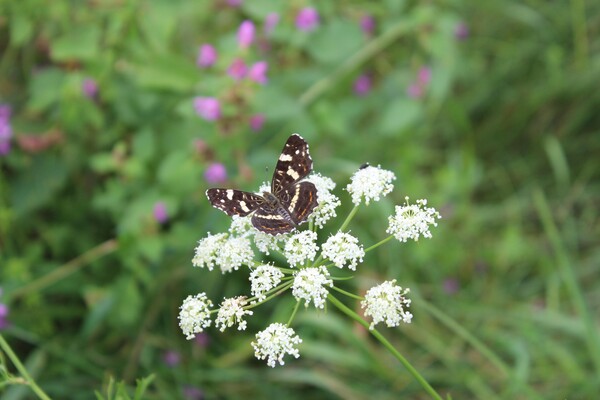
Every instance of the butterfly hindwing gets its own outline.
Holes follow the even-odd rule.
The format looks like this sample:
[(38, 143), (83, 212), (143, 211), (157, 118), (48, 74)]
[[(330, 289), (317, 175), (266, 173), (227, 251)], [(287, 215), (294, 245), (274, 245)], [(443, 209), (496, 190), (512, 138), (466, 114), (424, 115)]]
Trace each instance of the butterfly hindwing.
[(231, 189), (212, 188), (206, 191), (207, 196), (213, 206), (223, 211), (230, 216), (236, 215), (245, 216), (258, 209), (264, 202), (264, 198), (256, 194), (239, 190)]
[(294, 222), (298, 225), (305, 221), (318, 204), (317, 194), (317, 190), (315, 186), (312, 182), (304, 181), (283, 189), (280, 195), (281, 201)]
[(260, 231), (274, 235), (282, 233), (286, 233), (291, 231), (296, 227), (283, 216), (283, 215), (276, 213), (269, 207), (264, 206), (258, 208), (251, 218), (251, 221), (254, 227)]
[(298, 134), (293, 134), (288, 139), (284, 146), (274, 171), (271, 186), (271, 190), (276, 196), (282, 190), (306, 177), (312, 169), (312, 160), (310, 156), (308, 143)]

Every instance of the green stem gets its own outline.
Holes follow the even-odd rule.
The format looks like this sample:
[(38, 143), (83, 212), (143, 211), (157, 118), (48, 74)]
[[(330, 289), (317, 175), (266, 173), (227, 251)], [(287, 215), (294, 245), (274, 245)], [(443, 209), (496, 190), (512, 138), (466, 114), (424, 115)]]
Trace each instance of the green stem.
[(300, 301), (297, 301), (292, 313), (289, 320), (288, 319), (287, 326), (289, 327), (291, 324), (295, 316), (296, 315), (300, 305)]
[(49, 396), (38, 386), (33, 378), (29, 374), (27, 370), (13, 351), (9, 344), (5, 340), (1, 334), (0, 336), (0, 348), (5, 352), (27, 383), (40, 399), (47, 400), (51, 400)]
[(340, 228), (339, 229), (340, 232), (343, 232), (347, 227), (357, 212), (359, 207), (359, 205), (355, 205), (353, 209), (352, 209)]
[[(284, 292), (292, 286), (293, 282), (294, 281), (290, 281), (282, 284), (272, 289), (268, 292), (267, 293), (271, 292), (275, 292), (274, 293), (264, 299), (263, 301), (244, 307), (244, 309), (248, 310), (256, 307), (262, 304), (279, 295)], [(251, 297), (253, 298), (248, 299), (249, 302), (255, 299), (255, 297)], [(212, 310), (211, 313), (213, 313), (213, 311), (219, 311), (217, 310)]]
[(342, 79), (348, 74), (370, 59), (389, 45), (393, 44), (397, 39), (401, 35), (410, 28), (404, 21), (401, 21), (379, 36), (368, 43), (336, 68), (333, 72), (319, 80), (312, 85), (300, 96), (299, 100), (301, 107), (306, 107), (310, 105), (324, 93), (334, 86), (338, 81)]
[(365, 253), (370, 251), (376, 248), (392, 239), (395, 236), (391, 235), (389, 236), (377, 243), (373, 245), (366, 249), (365, 248)]
[(54, 269), (47, 274), (17, 289), (10, 293), (11, 301), (28, 293), (33, 292), (38, 292), (47, 287), (50, 286), (76, 272), (83, 267), (101, 257), (111, 253), (118, 248), (118, 242), (114, 239), (110, 239), (89, 250), (63, 265)]
[(364, 300), (364, 298), (362, 297), (346, 291), (335, 286), (334, 286), (331, 288), (347, 296), (357, 300)]
[(403, 357), (383, 335), (375, 329), (369, 329), (369, 323), (364, 320), (355, 312), (349, 308), (336, 298), (330, 294), (328, 296), (328, 300), (348, 316), (363, 326), (368, 329), (369, 333), (382, 343), (390, 352), (413, 376), (433, 399), (439, 400), (443, 400), (442, 398), (433, 388), (410, 363), (407, 359)]
[(543, 193), (539, 188), (534, 193), (534, 200), (538, 213), (547, 236), (551, 243), (556, 259), (556, 263), (570, 296), (576, 311), (583, 323), (585, 329), (588, 352), (597, 372), (600, 373), (600, 337), (597, 332), (596, 323), (579, 285), (575, 271), (573, 269), (573, 265), (565, 248), (558, 229), (552, 215), (551, 210)]

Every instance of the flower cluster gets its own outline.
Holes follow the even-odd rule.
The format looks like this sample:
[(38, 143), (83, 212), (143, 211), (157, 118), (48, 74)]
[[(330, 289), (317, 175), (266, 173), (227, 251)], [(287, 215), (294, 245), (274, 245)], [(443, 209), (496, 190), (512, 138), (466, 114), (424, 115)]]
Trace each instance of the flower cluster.
[(355, 205), (359, 205), (364, 200), (367, 205), (372, 201), (379, 201), (381, 197), (385, 196), (393, 190), (393, 185), (391, 182), (396, 179), (394, 174), (390, 171), (384, 170), (379, 167), (375, 167), (369, 165), (358, 170), (351, 178), (351, 182), (346, 188), (352, 197), (352, 201)]
[(383, 283), (368, 290), (363, 301), (361, 303), (365, 316), (370, 316), (373, 318), (369, 329), (373, 329), (376, 324), (380, 322), (385, 322), (388, 327), (393, 327), (398, 326), (401, 322), (410, 323), (412, 319), (412, 314), (404, 309), (410, 306), (411, 300), (405, 297), (409, 290), (396, 285), (396, 280), (392, 280)]
[(417, 200), (415, 204), (408, 204), (409, 198), (405, 198), (406, 204), (403, 206), (395, 206), (395, 214), (389, 217), (389, 226), (386, 232), (395, 236), (395, 238), (402, 242), (406, 242), (409, 239), (418, 240), (420, 236), (427, 238), (431, 238), (431, 234), (429, 230), (429, 225), (437, 226), (436, 220), (441, 218), (440, 214), (434, 208), (426, 207), (427, 200), (423, 199)]
[[(328, 302), (336, 306), (340, 304), (335, 297), (338, 293), (360, 299), (365, 317), (370, 318), (370, 330), (381, 322), (391, 328), (411, 321), (409, 289), (399, 287), (394, 279), (368, 289), (364, 297), (356, 296), (336, 286), (336, 280), (348, 280), (347, 271), (356, 271), (358, 266), (364, 262), (365, 253), (395, 238), (401, 242), (422, 237), (431, 237), (430, 228), (440, 216), (433, 208), (426, 208), (426, 200), (417, 200), (416, 204), (396, 206), (395, 214), (389, 217), (388, 236), (366, 250), (358, 237), (351, 234), (347, 228), (360, 205), (379, 201), (393, 190), (394, 173), (381, 168), (366, 165), (354, 173), (347, 188), (355, 207), (338, 230), (327, 238), (319, 236), (318, 230), (336, 216), (336, 210), (342, 201), (333, 193), (336, 184), (329, 178), (315, 172), (307, 178), (317, 189), (318, 204), (308, 220), (308, 230), (301, 226), (291, 233), (272, 235), (258, 230), (252, 225), (251, 216), (233, 217), (228, 233), (209, 234), (198, 242), (192, 262), (194, 266), (212, 270), (218, 267), (222, 273), (243, 269), (249, 273), (249, 293), (224, 299), (218, 309), (212, 310), (212, 303), (204, 293), (188, 297), (181, 307), (180, 326), (186, 338), (191, 339), (211, 325), (211, 315), (215, 314), (215, 327), (221, 331), (234, 326), (239, 330), (247, 329), (246, 319), (254, 315), (253, 309), (287, 292), (296, 300), (296, 306), (287, 325), (275, 322), (257, 333), (252, 344), (257, 358), (266, 361), (269, 366), (283, 365), (285, 356), (290, 355), (296, 358), (300, 355), (298, 345), (303, 341), (290, 326), (300, 305), (324, 310)], [(285, 262), (265, 262), (262, 256), (271, 255), (271, 260), (285, 260)], [(257, 192), (269, 191), (269, 184), (263, 183)], [(356, 313), (354, 319), (363, 318)]]

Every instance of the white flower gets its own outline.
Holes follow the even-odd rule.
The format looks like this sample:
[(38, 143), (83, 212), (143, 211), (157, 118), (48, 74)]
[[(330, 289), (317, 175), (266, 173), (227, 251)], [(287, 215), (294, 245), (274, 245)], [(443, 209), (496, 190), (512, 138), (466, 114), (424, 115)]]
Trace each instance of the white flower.
[(316, 232), (306, 230), (292, 235), (285, 245), (284, 254), (290, 266), (294, 267), (295, 266), (303, 263), (307, 260), (314, 260), (319, 247), (316, 245), (317, 236)]
[(279, 250), (279, 242), (286, 240), (290, 236), (287, 234), (279, 234), (273, 235), (262, 232), (255, 229), (256, 233), (254, 235), (254, 242), (258, 250), (264, 254), (269, 255), (271, 251), (275, 250)]
[(192, 260), (193, 267), (207, 267), (211, 272), (218, 262), (216, 262), (220, 248), (227, 239), (227, 234), (223, 233), (212, 235), (209, 232), (206, 238), (199, 240), (198, 245), (195, 250), (195, 254)]
[(312, 300), (316, 308), (324, 308), (325, 300), (329, 291), (324, 286), (333, 286), (333, 281), (329, 279), (330, 275), (328, 271), (324, 266), (319, 267), (309, 268), (302, 269), (294, 274), (294, 281), (292, 287), (292, 294), (298, 301), (305, 300), (305, 308), (309, 305), (311, 300)]
[(254, 256), (249, 238), (244, 237), (231, 237), (220, 245), (216, 259), (216, 264), (220, 266), (222, 272), (224, 273), (239, 269), (242, 265), (251, 263)]
[(247, 322), (242, 318), (246, 315), (253, 315), (253, 312), (249, 310), (244, 310), (243, 307), (247, 304), (247, 300), (245, 296), (240, 296), (231, 298), (225, 299), (221, 305), (216, 318), (215, 325), (222, 332), (227, 328), (233, 326), (234, 324), (238, 324), (238, 330), (246, 330)]
[(412, 314), (404, 309), (410, 306), (411, 300), (404, 297), (409, 291), (409, 289), (403, 289), (402, 287), (395, 285), (396, 280), (392, 280), (383, 283), (368, 290), (365, 296), (365, 300), (361, 301), (361, 307), (365, 310), (364, 315), (372, 317), (372, 322), (369, 329), (373, 329), (375, 324), (385, 321), (388, 327), (393, 327), (398, 326), (401, 322), (410, 323), (412, 318)]
[(364, 197), (365, 202), (368, 206), (371, 200), (379, 201), (381, 197), (385, 196), (393, 190), (393, 185), (391, 182), (396, 179), (395, 175), (390, 171), (384, 170), (379, 167), (368, 166), (358, 170), (351, 178), (351, 182), (346, 188), (352, 197), (352, 201), (355, 205), (359, 205)]
[(340, 232), (330, 237), (322, 246), (322, 253), (325, 258), (331, 261), (339, 268), (343, 268), (346, 263), (349, 261), (348, 268), (355, 271), (358, 262), (362, 262), (365, 254), (364, 248), (359, 242), (357, 238), (347, 233)]
[(264, 301), (266, 298), (266, 292), (276, 287), (281, 281), (284, 275), (279, 269), (271, 265), (260, 265), (250, 273), (251, 291), (252, 295), (257, 297), (257, 301)]
[(207, 297), (205, 293), (200, 293), (194, 296), (190, 295), (183, 302), (180, 308), (180, 312), (178, 317), (179, 321), (179, 325), (187, 340), (193, 339), (197, 333), (203, 332), (205, 328), (209, 327), (211, 325), (210, 314), (210, 308), (214, 304)]
[(244, 237), (252, 234), (257, 231), (253, 226), (251, 222), (251, 217), (247, 216), (243, 217), (234, 215), (230, 226), (229, 231), (232, 235), (240, 237), (240, 236)]
[(335, 182), (330, 178), (322, 176), (321, 174), (316, 173), (310, 175), (306, 180), (313, 183), (317, 189), (318, 206), (313, 211), (310, 217), (319, 228), (323, 228), (324, 224), (330, 219), (336, 217), (336, 212), (335, 210), (341, 203), (338, 197), (331, 193), (331, 192), (336, 186)]
[(299, 336), (295, 334), (294, 330), (280, 323), (273, 323), (264, 330), (256, 333), (256, 342), (251, 343), (255, 351), (255, 357), (260, 360), (268, 359), (266, 364), (274, 368), (278, 361), (280, 365), (284, 365), (283, 357), (288, 354), (298, 358), (299, 354), (298, 349), (293, 346), (302, 342)]
[(271, 183), (269, 182), (263, 182), (259, 188), (257, 193), (259, 193), (261, 194), (265, 192), (271, 192)]
[(418, 240), (420, 236), (427, 238), (431, 238), (431, 233), (429, 230), (429, 225), (437, 226), (436, 220), (441, 218), (440, 213), (433, 208), (426, 208), (427, 200), (421, 199), (416, 201), (416, 204), (408, 204), (408, 197), (406, 197), (406, 206), (395, 206), (395, 215), (388, 217), (389, 226), (386, 232), (395, 236), (395, 238), (402, 242), (406, 242), (409, 239)]

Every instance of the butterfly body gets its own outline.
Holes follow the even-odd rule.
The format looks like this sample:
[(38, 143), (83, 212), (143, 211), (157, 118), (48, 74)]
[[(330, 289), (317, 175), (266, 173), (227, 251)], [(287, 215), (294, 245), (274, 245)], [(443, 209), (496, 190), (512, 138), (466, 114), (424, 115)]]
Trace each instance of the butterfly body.
[(271, 183), (271, 192), (263, 192), (262, 195), (233, 189), (222, 189), (218, 188), (210, 189), (206, 192), (208, 198), (214, 207), (219, 209), (230, 215), (246, 216), (252, 214), (251, 222), (256, 229), (273, 235), (289, 232), (305, 221), (318, 204), (316, 187), (311, 182), (301, 181), (312, 171), (312, 160), (309, 153), (307, 142), (299, 135), (293, 134), (287, 141), (278, 160)]

